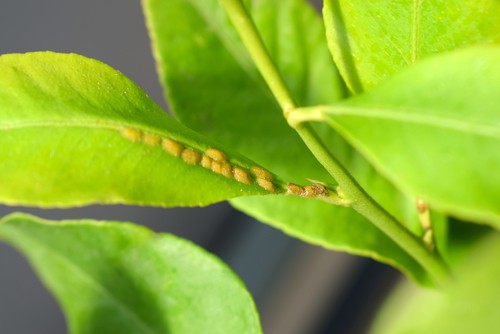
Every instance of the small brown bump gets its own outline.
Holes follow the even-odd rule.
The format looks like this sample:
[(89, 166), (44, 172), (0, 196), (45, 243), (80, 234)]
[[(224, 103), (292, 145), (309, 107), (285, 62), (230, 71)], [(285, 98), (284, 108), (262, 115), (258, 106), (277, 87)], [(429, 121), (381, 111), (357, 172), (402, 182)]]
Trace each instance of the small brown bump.
[(211, 170), (214, 172), (218, 174), (220, 174), (226, 177), (231, 178), (232, 176), (232, 171), (231, 164), (230, 166), (227, 162), (213, 161), (212, 159)]
[(222, 175), (228, 178), (232, 178), (233, 174), (232, 173), (232, 167), (229, 163), (225, 162), (222, 162), (222, 166), (221, 173)]
[(300, 196), (303, 194), (304, 190), (304, 188), (302, 187), (292, 183), (288, 183), (286, 187), (287, 189), (287, 193), (290, 194)]
[(212, 167), (213, 160), (207, 156), (205, 155), (203, 155), (201, 161), (201, 166), (208, 169), (211, 169)]
[(217, 161), (211, 160), (211, 170), (216, 173), (219, 174), (223, 173), (222, 172), (222, 163)]
[(314, 183), (316, 184), (311, 185), (317, 189), (317, 195), (322, 196), (327, 196), (329, 195), (328, 190), (325, 185), (318, 183)]
[(264, 189), (270, 192), (275, 192), (275, 187), (273, 183), (269, 180), (260, 178), (257, 178), (256, 180), (259, 186)]
[(222, 162), (227, 160), (226, 155), (222, 152), (218, 150), (213, 148), (210, 148), (205, 151), (205, 155), (214, 160)]
[(328, 195), (328, 193), (327, 189), (324, 185), (318, 184), (313, 184), (311, 185), (305, 186), (304, 189), (303, 196), (306, 197), (326, 196)]
[(419, 213), (423, 213), (427, 212), (429, 208), (428, 207), (427, 203), (423, 200), (419, 198), (416, 201), (416, 206)]
[(251, 182), (251, 178), (248, 172), (243, 169), (239, 167), (233, 167), (233, 170), (232, 170), (234, 178), (236, 181), (244, 184), (250, 184)]
[(267, 180), (271, 181), (272, 179), (272, 174), (268, 171), (260, 167), (256, 166), (255, 166), (251, 168), (252, 173), (259, 179)]
[(125, 128), (121, 130), (121, 134), (126, 138), (131, 141), (134, 142), (140, 141), (142, 138), (142, 133), (141, 131), (129, 128)]
[(186, 162), (187, 164), (194, 165), (198, 164), (201, 160), (202, 158), (201, 154), (190, 149), (186, 149), (182, 151), (181, 156), (181, 157), (185, 163)]
[(151, 146), (157, 146), (160, 144), (161, 140), (161, 139), (158, 135), (152, 134), (147, 134), (149, 133), (143, 135), (143, 142), (148, 145)]
[(167, 138), (162, 141), (162, 146), (166, 151), (174, 156), (178, 157), (182, 155), (181, 154), (184, 148), (181, 144), (173, 140)]

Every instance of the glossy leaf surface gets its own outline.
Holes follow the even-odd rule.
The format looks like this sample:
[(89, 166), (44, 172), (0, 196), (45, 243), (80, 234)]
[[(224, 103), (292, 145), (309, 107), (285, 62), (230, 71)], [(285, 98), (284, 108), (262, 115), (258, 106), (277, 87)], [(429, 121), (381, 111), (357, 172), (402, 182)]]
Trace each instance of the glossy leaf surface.
[(200, 160), (208, 148), (217, 148), (225, 152), (228, 167), (238, 166), (247, 171), (255, 165), (252, 161), (226, 151), (205, 138), (188, 129), (169, 116), (149, 99), (144, 92), (120, 73), (101, 63), (78, 55), (43, 52), (39, 53), (4, 55), (0, 57), (0, 147), (0, 200), (5, 203), (50, 206), (66, 206), (93, 203), (129, 203), (164, 206), (203, 205), (237, 196), (269, 194), (254, 182), (238, 183), (231, 174), (224, 176), (210, 168), (202, 168)]
[[(309, 179), (331, 182), (330, 178), (283, 118), (282, 113), (218, 2), (214, 0), (195, 1), (175, 0), (145, 0), (144, 6), (160, 76), (172, 109), (182, 122), (195, 129), (250, 157), (267, 168), (293, 182), (304, 183)], [(322, 22), (312, 8), (303, 0), (271, 1), (246, 1), (247, 6), (261, 33), (268, 49), (298, 102), (303, 105), (334, 102), (343, 95), (337, 72), (327, 49)], [(352, 211), (309, 200), (265, 196), (240, 199), (233, 202), (238, 208), (297, 237), (331, 248), (341, 249), (375, 257), (380, 260), (392, 263), (422, 280), (424, 275), (420, 267), (399, 248), (368, 222)], [(418, 233), (413, 200), (406, 198), (376, 172), (337, 135), (320, 124), (318, 130), (340, 158), (349, 166), (364, 186), (396, 216)], [(346, 235), (332, 231), (343, 231)]]
[(450, 283), (441, 291), (425, 290), (406, 284), (398, 288), (392, 295), (380, 314), (372, 329), (372, 333), (390, 334), (401, 333), (423, 334), (428, 333), (456, 334), (477, 333), (496, 333), (500, 325), (498, 314), (500, 307), (500, 287), (498, 283), (498, 277), (500, 273), (500, 267), (498, 259), (500, 255), (500, 239), (498, 234), (485, 239), (478, 247), (469, 252), (467, 259), (456, 272), (455, 281)]
[[(280, 173), (296, 182), (304, 182), (304, 178), (297, 173), (298, 168), (318, 172), (307, 177), (325, 178), (325, 174), (297, 135), (286, 123), (277, 104), (224, 12), (218, 0), (195, 1), (177, 0), (146, 0), (144, 6), (160, 76), (165, 87), (169, 105), (176, 116), (188, 126), (237, 150), (276, 172)], [(340, 97), (338, 75), (328, 53), (321, 22), (316, 13), (302, 0), (273, 1), (247, 1), (248, 5), (270, 50), (283, 72), (286, 79), (301, 104), (306, 104), (332, 101)], [(317, 89), (311, 87), (313, 82)]]
[(323, 114), (333, 127), (341, 133), (371, 161), (385, 175), (407, 193), (422, 197), (437, 209), (467, 219), (500, 225), (500, 207), (497, 202), (500, 197), (500, 174), (495, 172), (500, 169), (500, 78), (500, 47), (478, 47), (441, 55), (420, 63), (395, 76), (373, 90), (338, 105), (323, 110)]
[(0, 221), (0, 239), (12, 244), (26, 255), (50, 290), (54, 293), (65, 311), (71, 333), (170, 333), (174, 334), (209, 333), (261, 333), (259, 320), (251, 297), (235, 274), (217, 258), (189, 242), (168, 234), (155, 234), (149, 230), (132, 224), (88, 221), (90, 220), (52, 222), (25, 215), (10, 215)]
[(325, 0), (323, 13), (326, 27), (330, 50), (342, 75), (353, 92), (358, 93), (370, 88), (408, 66), (431, 55), (471, 45), (484, 44), (494, 44), (500, 42), (500, 2), (496, 0), (404, 0), (400, 1), (384, 0), (369, 1), (359, 0)]

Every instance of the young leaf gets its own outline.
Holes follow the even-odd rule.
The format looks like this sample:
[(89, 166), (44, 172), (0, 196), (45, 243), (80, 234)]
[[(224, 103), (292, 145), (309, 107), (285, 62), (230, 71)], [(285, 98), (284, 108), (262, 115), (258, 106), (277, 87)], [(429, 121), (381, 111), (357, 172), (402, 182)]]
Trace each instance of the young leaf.
[[(145, 0), (144, 6), (160, 76), (165, 87), (173, 112), (187, 125), (250, 157), (290, 181), (300, 183), (308, 179), (330, 182), (330, 178), (294, 132), (286, 123), (277, 105), (217, 0), (196, 1), (174, 0)], [(333, 103), (341, 97), (342, 90), (337, 73), (327, 49), (323, 25), (316, 12), (303, 0), (246, 1), (246, 3), (270, 52), (300, 104)], [(414, 276), (423, 277), (420, 267), (396, 246), (385, 247), (386, 237), (353, 211), (307, 200), (267, 196), (259, 198), (239, 199), (233, 203), (241, 210), (301, 238), (330, 248), (341, 249), (370, 256), (394, 264)], [(334, 132), (321, 124), (316, 129), (372, 196), (416, 233), (420, 233), (414, 201), (402, 195)], [(346, 236), (330, 231), (350, 231)]]
[(500, 263), (498, 259), (500, 255), (500, 239), (498, 233), (483, 240), (469, 255), (467, 261), (459, 266), (456, 271), (455, 280), (444, 287), (443, 291), (422, 290), (408, 284), (399, 287), (392, 295), (380, 313), (370, 333), (381, 333), (385, 334), (402, 333), (424, 334), (429, 333), (457, 334), (476, 333), (496, 333), (500, 325), (498, 314), (500, 307), (500, 286), (497, 279), (500, 274)]
[(323, 108), (323, 115), (332, 126), (356, 147), (385, 175), (407, 193), (422, 197), (435, 208), (468, 220), (487, 222), (500, 226), (500, 207), (497, 202), (500, 197), (500, 174), (496, 172), (500, 167), (500, 115), (498, 107), (500, 103), (500, 47), (476, 47), (443, 55), (423, 61), (393, 77), (371, 91), (340, 104)]
[[(5, 203), (50, 206), (67, 206), (94, 203), (131, 203), (163, 206), (202, 205), (238, 196), (264, 194), (271, 193), (258, 185), (250, 174), (250, 169), (255, 163), (212, 144), (209, 140), (186, 128), (169, 116), (148, 98), (144, 92), (120, 73), (97, 61), (76, 55), (43, 52), (39, 53), (4, 55), (0, 57), (0, 165), (0, 200)], [(240, 177), (235, 177), (236, 166), (241, 170)], [(274, 181), (279, 188), (279, 179)]]
[(168, 234), (155, 234), (144, 228), (132, 224), (88, 221), (90, 220), (52, 222), (25, 215), (15, 214), (0, 220), (0, 238), (15, 246), (26, 255), (50, 290), (54, 293), (66, 313), (71, 333), (174, 333), (178, 334), (207, 333), (261, 333), (258, 316), (252, 298), (236, 275), (217, 258), (189, 242)]
[(395, 1), (389, 0), (368, 1), (362, 0), (325, 0), (323, 13), (326, 27), (330, 50), (341, 73), (352, 92), (359, 93), (374, 86), (385, 78), (392, 76), (403, 68), (431, 55), (475, 44), (492, 44), (500, 42), (500, 2), (496, 0), (462, 0), (458, 1), (418, 0)]

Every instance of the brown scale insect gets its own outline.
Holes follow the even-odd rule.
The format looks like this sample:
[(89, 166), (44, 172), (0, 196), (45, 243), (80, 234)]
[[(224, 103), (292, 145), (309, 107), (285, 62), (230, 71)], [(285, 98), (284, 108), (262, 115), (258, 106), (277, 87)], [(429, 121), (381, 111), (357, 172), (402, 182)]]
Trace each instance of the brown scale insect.
[(157, 146), (161, 143), (161, 139), (158, 135), (145, 133), (142, 140), (146, 145), (151, 146)]
[(222, 174), (222, 163), (217, 161), (214, 161), (212, 160), (210, 168), (213, 172), (218, 174)]
[(182, 152), (184, 148), (181, 144), (173, 140), (166, 138), (167, 139), (163, 139), (162, 144), (163, 149), (174, 156), (179, 157), (180, 157)]
[(234, 179), (239, 183), (248, 184), (246, 185), (251, 184), (251, 178), (248, 172), (243, 169), (239, 167), (233, 167), (233, 171), (232, 169)]
[(190, 149), (184, 149), (181, 154), (181, 156), (182, 160), (188, 164), (192, 165), (196, 165), (197, 164), (201, 161), (202, 157), (203, 156), (199, 153)]
[(232, 170), (233, 169), (231, 165), (228, 163), (222, 163), (222, 175), (228, 178), (232, 178), (233, 175)]
[(300, 196), (302, 196), (303, 192), (304, 192), (304, 188), (295, 184), (291, 183), (286, 184), (287, 192), (289, 194)]
[(255, 166), (251, 168), (252, 173), (255, 175), (257, 179), (262, 179), (271, 181), (272, 179), (272, 174), (268, 171), (260, 167), (256, 166)]
[(222, 152), (218, 150), (213, 148), (210, 148), (205, 151), (205, 155), (210, 158), (214, 160), (214, 161), (218, 161), (222, 162), (227, 160), (226, 155)]
[(261, 178), (257, 178), (256, 180), (258, 185), (262, 188), (270, 192), (275, 192), (275, 187), (272, 181)]
[(201, 166), (205, 168), (210, 169), (212, 168), (212, 164), (213, 160), (207, 156), (203, 154), (201, 162)]
[(121, 130), (121, 134), (127, 139), (133, 141), (131, 142), (136, 142), (141, 140), (142, 138), (142, 133), (141, 131), (129, 128), (125, 128)]
[[(155, 134), (144, 133), (139, 130), (129, 128), (125, 128), (120, 131), (124, 137), (134, 142), (141, 141), (147, 145), (152, 147), (161, 145), (164, 150), (175, 157), (180, 157), (186, 164), (195, 165), (199, 164), (203, 167), (209, 169), (213, 172), (235, 180), (240, 183), (248, 185), (252, 183), (252, 177), (246, 170), (240, 167), (233, 166), (228, 162), (225, 154), (219, 150), (212, 148), (207, 149), (204, 154), (195, 151), (189, 148), (185, 148), (182, 144), (169, 138), (162, 138)], [(276, 188), (272, 181), (272, 174), (266, 170), (257, 166), (251, 168), (252, 172), (256, 177), (257, 184), (264, 189), (270, 192), (275, 192)]]
[(226, 177), (231, 178), (232, 178), (232, 168), (230, 164), (226, 162), (214, 161), (212, 161), (211, 168), (212, 171), (218, 174), (220, 174)]
[(303, 187), (304, 190), (302, 196), (307, 197), (326, 196), (328, 195), (328, 191), (326, 187), (324, 185), (316, 183), (317, 184), (314, 184)]

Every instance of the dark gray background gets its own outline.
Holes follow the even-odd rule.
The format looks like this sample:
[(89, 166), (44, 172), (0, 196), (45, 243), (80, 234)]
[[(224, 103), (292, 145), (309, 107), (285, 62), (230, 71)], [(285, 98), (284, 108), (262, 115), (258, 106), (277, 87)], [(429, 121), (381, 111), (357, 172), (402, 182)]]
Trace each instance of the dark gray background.
[[(255, 299), (261, 315), (265, 333), (280, 334), (325, 333), (359, 333), (363, 331), (381, 293), (395, 276), (394, 272), (368, 260), (328, 251), (301, 242), (235, 211), (226, 202), (205, 208), (183, 209), (165, 209), (124, 206), (95, 206), (66, 210), (43, 210), (0, 206), (0, 216), (15, 211), (31, 212), (41, 217), (58, 219), (89, 218), (130, 221), (145, 225), (157, 231), (166, 231), (192, 240), (221, 257), (242, 277)], [(138, 0), (44, 0), (0, 0), (0, 54), (7, 53), (46, 50), (77, 53), (100, 60), (119, 70), (141, 86), (158, 103), (166, 108), (157, 78), (140, 4)], [(25, 333), (54, 334), (66, 332), (65, 320), (56, 303), (36, 277), (23, 257), (6, 244), (0, 244), (0, 333)]]

